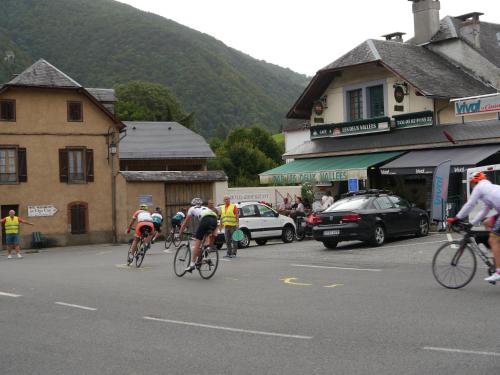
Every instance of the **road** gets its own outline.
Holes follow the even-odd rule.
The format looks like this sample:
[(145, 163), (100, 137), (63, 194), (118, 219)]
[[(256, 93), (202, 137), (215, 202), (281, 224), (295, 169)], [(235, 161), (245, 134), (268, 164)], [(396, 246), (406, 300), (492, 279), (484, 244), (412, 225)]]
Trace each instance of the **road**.
[(500, 353), (498, 301), (500, 286), (492, 286), (482, 281), (485, 271), (481, 270), (466, 288), (456, 291), (444, 289), (434, 281), (430, 267), (434, 249), (447, 239), (445, 235), (435, 234), (424, 238), (408, 238), (390, 242), (379, 248), (370, 248), (358, 243), (341, 244), (337, 250), (327, 250), (317, 241), (307, 241), (288, 244), (277, 242), (240, 250), (236, 259), (221, 261), (215, 277), (206, 281), (194, 273), (181, 278), (175, 276), (172, 269), (173, 254), (164, 252), (163, 244), (155, 244), (140, 269), (123, 266), (128, 247), (107, 245), (52, 249), (10, 260), (5, 256), (0, 256), (0, 374), (132, 374), (402, 374), (494, 374), (500, 372)]

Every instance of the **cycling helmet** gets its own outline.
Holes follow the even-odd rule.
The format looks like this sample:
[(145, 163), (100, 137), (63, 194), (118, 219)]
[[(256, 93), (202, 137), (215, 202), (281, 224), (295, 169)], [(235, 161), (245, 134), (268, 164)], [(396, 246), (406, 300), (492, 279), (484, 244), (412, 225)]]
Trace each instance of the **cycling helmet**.
[(191, 205), (194, 206), (202, 206), (203, 204), (203, 200), (200, 198), (193, 198), (191, 202)]
[(148, 205), (146, 204), (142, 204), (141, 203), (140, 208), (146, 210), (148, 209)]
[(477, 172), (471, 177), (470, 182), (473, 183), (477, 183), (481, 181), (482, 180), (487, 179), (486, 175), (482, 172)]

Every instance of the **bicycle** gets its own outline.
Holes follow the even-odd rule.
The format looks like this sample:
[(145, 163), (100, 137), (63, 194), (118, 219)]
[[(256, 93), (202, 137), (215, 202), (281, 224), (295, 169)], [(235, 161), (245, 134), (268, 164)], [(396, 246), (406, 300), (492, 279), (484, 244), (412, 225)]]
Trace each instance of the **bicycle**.
[(172, 227), (169, 233), (166, 237), (165, 242), (165, 249), (169, 249), (172, 244), (176, 247), (180, 246), (181, 241), (180, 237), (176, 236), (179, 231), (180, 227), (176, 226), (175, 226), (173, 227)]
[[(215, 273), (217, 269), (219, 261), (219, 257), (218, 250), (205, 244), (207, 238), (210, 233), (205, 234), (203, 238), (199, 256), (195, 264), (196, 268), (203, 279), (210, 279)], [(189, 239), (188, 241), (178, 247), (174, 259), (174, 272), (178, 277), (182, 277), (186, 272), (186, 268), (190, 265), (191, 259), (191, 247)]]
[(444, 244), (438, 248), (433, 258), (432, 265), (432, 271), (435, 278), (438, 283), (443, 286), (450, 289), (458, 289), (467, 285), (473, 278), (477, 269), (477, 256), (487, 267), (487, 272), (490, 275), (497, 271), (495, 265), (488, 256), (478, 245), (476, 241), (476, 235), (472, 229), (472, 225), (467, 223), (460, 223), (451, 226), (451, 229), (456, 232), (465, 231), (462, 239), (457, 241), (451, 241)]
[(135, 256), (131, 253), (132, 244), (130, 247), (127, 256), (127, 267), (135, 260), (136, 269), (141, 266), (147, 251), (151, 248), (151, 241), (145, 243), (145, 239), (149, 237), (151, 233), (151, 229), (148, 227), (141, 227), (141, 235), (138, 243), (136, 252)]

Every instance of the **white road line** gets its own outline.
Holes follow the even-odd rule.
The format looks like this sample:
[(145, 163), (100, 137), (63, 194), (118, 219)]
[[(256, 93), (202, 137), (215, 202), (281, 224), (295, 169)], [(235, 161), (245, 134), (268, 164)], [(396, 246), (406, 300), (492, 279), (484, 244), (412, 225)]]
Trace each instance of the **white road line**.
[(309, 340), (313, 338), (312, 336), (306, 336), (286, 334), (272, 332), (268, 332), (242, 329), (211, 325), (189, 322), (173, 320), (163, 319), (146, 316), (142, 318), (146, 320), (163, 322), (181, 325), (193, 326), (197, 327), (214, 329), (227, 331), (234, 332), (254, 334), (279, 337), (289, 338), (302, 339)]
[(3, 292), (0, 292), (0, 296), (12, 297), (15, 298), (22, 297), (22, 295), (15, 294)]
[(291, 264), (292, 267), (299, 267), (312, 268), (331, 269), (351, 270), (362, 271), (366, 271), (379, 272), (382, 270), (380, 269), (374, 269), (354, 268), (345, 267), (329, 266), (325, 266), (311, 265), (295, 264)]
[[(453, 238), (451, 234), (449, 233), (446, 235), (449, 242), (452, 242), (453, 240)], [(458, 246), (456, 245), (452, 245), (449, 247), (456, 249), (454, 248), (458, 248)]]
[(455, 353), (468, 354), (480, 355), (493, 356), (500, 356), (500, 353), (494, 352), (475, 351), (467, 350), (456, 349), (450, 348), (430, 347), (423, 347), (424, 350), (440, 351), (445, 352)]
[(110, 250), (108, 251), (102, 251), (96, 254), (99, 255), (103, 255), (108, 254), (113, 252)]
[(72, 307), (82, 309), (84, 310), (95, 311), (98, 309), (96, 308), (94, 308), (80, 305), (72, 304), (61, 302), (56, 302), (54, 303), (58, 305)]
[(387, 248), (398, 247), (408, 246), (421, 245), (433, 244), (435, 243), (448, 242), (448, 240), (439, 240), (437, 241), (420, 242), (416, 243), (406, 243), (398, 245), (382, 246), (381, 249)]

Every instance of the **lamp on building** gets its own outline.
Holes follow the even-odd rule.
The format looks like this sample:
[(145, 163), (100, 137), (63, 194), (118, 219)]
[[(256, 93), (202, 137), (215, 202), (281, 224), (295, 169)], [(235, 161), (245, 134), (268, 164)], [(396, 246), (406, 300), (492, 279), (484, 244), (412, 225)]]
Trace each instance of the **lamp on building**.
[(117, 152), (117, 148), (115, 143), (111, 143), (109, 146), (109, 151), (111, 155), (115, 155)]

